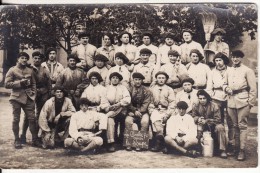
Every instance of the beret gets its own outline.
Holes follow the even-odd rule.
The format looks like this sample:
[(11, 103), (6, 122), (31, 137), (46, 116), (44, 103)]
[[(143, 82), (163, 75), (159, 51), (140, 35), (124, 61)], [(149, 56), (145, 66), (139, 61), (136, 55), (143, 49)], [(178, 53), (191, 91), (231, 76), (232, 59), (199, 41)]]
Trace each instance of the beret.
[(141, 73), (137, 72), (136, 72), (135, 73), (134, 72), (132, 76), (133, 80), (134, 78), (145, 79), (145, 78)]
[(101, 54), (99, 54), (94, 57), (94, 61), (100, 60), (101, 61), (105, 62), (109, 61), (107, 57)]
[(185, 111), (188, 107), (188, 104), (184, 101), (179, 101), (177, 104), (177, 108), (181, 109), (185, 109)]
[(204, 57), (198, 49), (192, 49), (190, 52), (190, 56), (192, 53), (196, 53), (199, 57), (199, 61), (201, 61)]
[(166, 72), (160, 71), (155, 74), (156, 79), (158, 75), (165, 75), (165, 76), (168, 81), (169, 77), (168, 74)]
[(67, 62), (69, 59), (73, 59), (77, 62), (76, 63), (80, 62), (80, 60), (76, 54), (69, 54), (67, 58)]
[(234, 50), (236, 51), (232, 51), (231, 55), (232, 53), (232, 56), (240, 57), (243, 58), (244, 57), (244, 53), (243, 52), (239, 50)]
[(51, 51), (55, 51), (57, 54), (57, 50), (53, 47), (49, 47), (46, 51), (46, 52), (45, 56), (48, 58), (48, 56)]
[(115, 55), (115, 59), (117, 57), (123, 60), (124, 64), (126, 64), (130, 61), (129, 60), (122, 52), (117, 52)]
[(215, 59), (217, 58), (221, 58), (223, 60), (225, 65), (229, 64), (229, 58), (224, 54), (220, 52), (218, 53), (214, 56), (213, 62), (215, 63)]
[(83, 32), (78, 35), (78, 39), (81, 39), (83, 37), (90, 37), (90, 33), (84, 32)]
[(90, 105), (91, 102), (86, 98), (82, 97), (84, 98), (80, 98), (79, 103), (80, 101), (80, 105)]
[(94, 71), (89, 74), (89, 78), (90, 80), (93, 76), (97, 78), (99, 83), (103, 81), (103, 80), (101, 76), (98, 72)]
[(144, 32), (142, 35), (142, 37), (147, 36), (151, 39), (152, 43), (153, 42), (153, 38), (154, 39), (152, 34), (148, 32)]
[(25, 58), (29, 59), (29, 55), (25, 52), (21, 52), (18, 54), (18, 58), (22, 56), (27, 57)]
[(121, 82), (123, 78), (121, 74), (117, 72), (114, 72), (110, 74), (109, 79), (110, 79), (110, 81), (113, 76), (117, 76)]
[(182, 85), (186, 82), (188, 82), (192, 84), (193, 85), (194, 84), (194, 80), (191, 78), (189, 77), (182, 80)]
[(165, 35), (165, 39), (168, 38), (172, 38), (174, 41), (176, 38), (176, 36), (172, 33), (168, 33)]
[(169, 50), (168, 52), (168, 56), (171, 55), (175, 56), (179, 56), (181, 55), (177, 52), (179, 51), (173, 50)]
[(144, 48), (140, 50), (140, 54), (152, 54), (152, 51), (150, 49)]
[(37, 56), (41, 58), (42, 59), (44, 59), (44, 55), (38, 51), (36, 51), (32, 53), (32, 57)]
[(216, 28), (216, 30), (215, 28), (211, 34), (214, 35), (218, 33), (221, 33), (222, 35), (227, 33), (226, 32), (224, 29), (220, 28)]

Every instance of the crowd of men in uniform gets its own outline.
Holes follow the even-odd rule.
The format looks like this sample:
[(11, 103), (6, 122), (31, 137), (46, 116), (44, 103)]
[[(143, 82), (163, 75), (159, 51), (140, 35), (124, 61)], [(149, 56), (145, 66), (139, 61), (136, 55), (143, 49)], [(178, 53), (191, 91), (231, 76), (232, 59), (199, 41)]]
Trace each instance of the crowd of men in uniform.
[[(56, 59), (57, 49), (49, 47), (44, 55), (38, 51), (33, 52), (32, 56), (33, 64), (29, 65), (28, 61), (30, 57), (26, 52), (20, 52), (17, 59), (17, 65), (11, 68), (6, 75), (5, 84), (6, 88), (12, 89), (10, 100), (13, 112), (13, 131), (15, 139), (14, 147), (18, 149), (22, 148), (22, 144), (26, 143), (26, 134), (28, 127), (32, 135), (32, 146), (52, 149), (60, 143), (66, 148), (73, 148), (86, 152), (105, 146), (108, 152), (113, 152), (117, 150), (116, 143), (123, 146), (124, 130), (133, 130), (133, 123), (137, 124), (138, 129), (147, 133), (150, 124), (152, 128), (154, 144), (150, 147), (151, 151), (169, 153), (170, 148), (191, 157), (197, 157), (201, 153), (193, 146), (198, 146), (204, 131), (210, 131), (214, 140), (217, 145), (218, 153), (221, 158), (226, 158), (233, 155), (240, 161), (245, 160), (245, 154), (247, 134), (247, 125), (250, 108), (254, 106), (256, 98), (256, 78), (253, 70), (243, 65), (242, 60), (245, 54), (240, 50), (236, 50), (230, 53), (228, 45), (221, 40), (225, 32), (222, 28), (216, 28), (212, 33), (214, 40), (202, 48), (201, 44), (192, 40), (193, 32), (186, 28), (182, 33), (184, 43), (179, 46), (175, 44), (175, 34), (169, 33), (164, 38), (165, 43), (158, 47), (153, 45), (153, 35), (145, 32), (142, 37), (143, 44), (138, 47), (131, 44), (132, 35), (125, 31), (118, 35), (118, 45), (114, 45), (114, 38), (109, 34), (103, 34), (103, 46), (98, 49), (89, 42), (90, 35), (86, 33), (79, 34), (80, 45), (73, 47), (72, 52), (67, 58), (68, 67), (64, 68)], [(25, 114), (21, 135), (19, 135), (19, 125), (21, 110), (22, 108)], [(124, 148), (129, 151), (135, 148), (129, 146)], [(225, 119), (229, 129), (224, 128)], [(136, 147), (135, 151), (141, 151), (141, 148)], [(228, 129), (228, 138), (224, 131)]]

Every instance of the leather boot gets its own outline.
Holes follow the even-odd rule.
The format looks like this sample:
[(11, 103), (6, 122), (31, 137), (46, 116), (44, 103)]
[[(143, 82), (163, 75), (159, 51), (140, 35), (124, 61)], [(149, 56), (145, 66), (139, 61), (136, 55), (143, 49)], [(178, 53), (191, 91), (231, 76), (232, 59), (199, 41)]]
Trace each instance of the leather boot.
[(242, 149), (240, 149), (237, 159), (239, 161), (244, 161), (246, 158), (245, 151)]

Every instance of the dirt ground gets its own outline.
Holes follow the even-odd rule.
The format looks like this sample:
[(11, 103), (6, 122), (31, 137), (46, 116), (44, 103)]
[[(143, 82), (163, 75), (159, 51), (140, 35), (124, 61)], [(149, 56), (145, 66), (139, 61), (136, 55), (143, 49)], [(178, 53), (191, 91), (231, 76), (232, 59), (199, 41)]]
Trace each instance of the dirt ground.
[[(13, 144), (13, 135), (11, 126), (12, 122), (11, 107), (8, 101), (8, 96), (0, 96), (0, 123), (1, 121), (0, 130), (0, 168), (7, 169), (33, 169), (35, 168), (40, 169), (77, 168), (85, 169), (116, 168), (190, 168), (254, 168), (258, 166), (258, 150), (257, 131), (258, 127), (254, 125), (249, 126), (248, 134), (247, 149), (246, 151), (247, 155), (247, 160), (243, 162), (238, 162), (235, 158), (231, 157), (227, 159), (222, 159), (218, 157), (209, 158), (201, 157), (195, 159), (174, 154), (170, 154), (166, 155), (162, 153), (154, 153), (149, 151), (141, 152), (136, 152), (134, 151), (128, 152), (124, 150), (120, 150), (113, 153), (105, 153), (93, 155), (83, 155), (73, 152), (69, 152), (62, 148), (58, 148), (53, 150), (48, 149), (46, 150), (38, 148), (34, 148), (29, 145), (25, 145), (23, 149), (19, 150), (14, 149)], [(26, 138), (31, 139), (29, 131)]]

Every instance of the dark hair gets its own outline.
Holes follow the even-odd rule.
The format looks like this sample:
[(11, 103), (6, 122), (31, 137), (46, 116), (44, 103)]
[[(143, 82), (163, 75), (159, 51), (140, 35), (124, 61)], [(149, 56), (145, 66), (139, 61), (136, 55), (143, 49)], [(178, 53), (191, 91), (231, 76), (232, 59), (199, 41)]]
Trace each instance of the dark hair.
[(53, 47), (49, 47), (46, 51), (46, 54), (45, 55), (47, 59), (49, 58), (49, 54), (51, 51), (55, 51), (57, 54), (57, 50)]
[(132, 37), (132, 36), (129, 32), (125, 31), (121, 32), (118, 36), (118, 45), (121, 46), (122, 45), (122, 41), (120, 40), (124, 34), (128, 34), (129, 36), (129, 43), (131, 43)]
[(177, 108), (180, 109), (185, 109), (185, 111), (188, 107), (188, 104), (184, 101), (179, 101), (177, 104)]
[(108, 33), (104, 33), (102, 36), (103, 40), (105, 35), (106, 36), (109, 37), (109, 38), (111, 42), (111, 44), (114, 44), (114, 36), (112, 34)]
[(81, 106), (82, 105), (88, 105), (89, 106), (90, 105), (90, 101), (86, 98), (80, 98), (80, 102), (79, 100)]
[(206, 97), (208, 103), (209, 102), (212, 100), (212, 99), (210, 95), (204, 90), (199, 90), (197, 93), (198, 98), (200, 94), (201, 95), (202, 95)]

